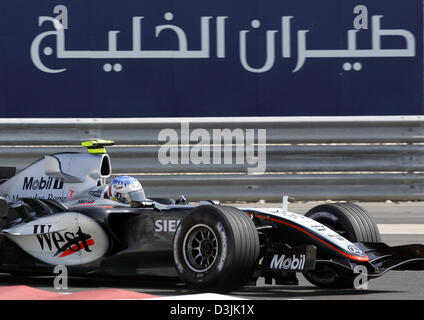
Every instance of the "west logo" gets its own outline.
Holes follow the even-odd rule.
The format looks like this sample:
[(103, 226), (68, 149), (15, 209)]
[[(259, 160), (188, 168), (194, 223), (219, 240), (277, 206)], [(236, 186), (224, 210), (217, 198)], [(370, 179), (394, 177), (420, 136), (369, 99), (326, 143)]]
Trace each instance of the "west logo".
[(48, 251), (56, 250), (54, 257), (60, 254), (59, 258), (65, 257), (81, 250), (85, 250), (87, 252), (91, 252), (90, 246), (94, 245), (94, 241), (90, 235), (83, 232), (80, 227), (76, 233), (70, 232), (61, 233), (57, 232), (50, 232), (51, 225), (34, 225), (33, 233), (37, 235), (36, 236), (39, 242), (41, 250), (50, 250)]
[(272, 269), (287, 270), (303, 270), (305, 263), (306, 258), (305, 254), (302, 254), (297, 258), (295, 254), (293, 254), (292, 258), (288, 258), (284, 255), (279, 256), (278, 254), (275, 254), (272, 259), (270, 263), (270, 268)]
[(52, 178), (50, 177), (46, 179), (43, 176), (39, 179), (34, 179), (34, 177), (24, 177), (24, 180), (22, 189), (25, 190), (42, 190), (59, 189), (63, 189), (64, 182), (56, 178)]

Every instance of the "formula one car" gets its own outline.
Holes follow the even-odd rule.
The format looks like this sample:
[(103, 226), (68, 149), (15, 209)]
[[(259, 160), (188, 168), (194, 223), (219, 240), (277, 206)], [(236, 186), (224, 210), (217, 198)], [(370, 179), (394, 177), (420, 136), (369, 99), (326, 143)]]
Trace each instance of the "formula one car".
[[(232, 291), (261, 277), (268, 283), (297, 285), (296, 273), (302, 273), (314, 285), (325, 288), (340, 288), (353, 287), (360, 268), (365, 271), (368, 279), (378, 277), (390, 270), (424, 270), (424, 246), (418, 244), (392, 247), (381, 242), (378, 229), (371, 216), (361, 207), (348, 203), (323, 204), (312, 209), (304, 215), (288, 212), (286, 200), (281, 208), (270, 209), (252, 208), (239, 208), (221, 205), (216, 201), (204, 201), (194, 204), (189, 203), (184, 196), (177, 199), (148, 199), (141, 190), (130, 193), (131, 198), (121, 202), (107, 196), (112, 187), (105, 182), (112, 174), (110, 158), (104, 147), (113, 144), (109, 141), (95, 140), (82, 143), (89, 148), (87, 153), (62, 153), (47, 155), (11, 177), (4, 174), (0, 189), (0, 272), (31, 275), (52, 274), (55, 265), (67, 266), (69, 275), (96, 277), (159, 277), (181, 279), (186, 285), (199, 291), (220, 292)], [(0, 173), (10, 173), (10, 169), (4, 168)]]

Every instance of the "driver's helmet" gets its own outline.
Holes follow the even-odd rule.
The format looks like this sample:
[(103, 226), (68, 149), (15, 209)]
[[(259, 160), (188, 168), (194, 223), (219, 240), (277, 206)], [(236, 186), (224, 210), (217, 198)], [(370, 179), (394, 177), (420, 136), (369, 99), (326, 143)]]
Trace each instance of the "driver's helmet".
[(133, 201), (142, 201), (146, 200), (144, 191), (140, 183), (136, 178), (129, 176), (121, 176), (114, 178), (109, 186), (108, 191), (108, 195), (110, 199), (126, 204), (130, 204), (132, 200)]

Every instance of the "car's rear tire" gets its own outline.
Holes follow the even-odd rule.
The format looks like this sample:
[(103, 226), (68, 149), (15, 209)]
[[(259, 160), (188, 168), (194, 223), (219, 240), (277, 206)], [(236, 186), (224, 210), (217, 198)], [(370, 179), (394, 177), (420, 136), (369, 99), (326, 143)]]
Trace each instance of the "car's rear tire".
[(249, 216), (238, 209), (233, 207), (213, 205), (204, 205), (196, 208), (180, 222), (174, 237), (174, 258), (178, 274), (187, 286), (200, 291), (219, 292), (227, 292), (235, 290), (245, 284), (251, 277), (258, 260), (259, 252), (259, 238), (254, 223), (250, 220)]
[[(371, 215), (363, 208), (355, 204), (349, 203), (334, 203), (332, 204), (324, 204), (313, 208), (306, 213), (305, 216), (319, 222), (332, 229), (351, 242), (369, 242), (373, 243), (381, 241), (381, 236), (377, 226)], [(316, 270), (304, 272), (304, 276), (308, 281), (317, 286), (323, 288), (352, 288), (354, 285), (354, 280), (357, 275), (352, 272), (348, 272), (337, 268), (331, 265), (323, 264), (318, 264)]]

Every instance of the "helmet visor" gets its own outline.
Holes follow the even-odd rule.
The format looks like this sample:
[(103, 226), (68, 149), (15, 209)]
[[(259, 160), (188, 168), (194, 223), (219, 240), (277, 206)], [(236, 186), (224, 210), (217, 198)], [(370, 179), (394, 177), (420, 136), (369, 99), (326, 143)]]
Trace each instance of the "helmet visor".
[(115, 195), (115, 200), (116, 200), (122, 203), (129, 204), (131, 203), (131, 199), (129, 195), (130, 194), (125, 193), (121, 193), (117, 192)]
[(128, 196), (129, 195), (130, 200), (129, 204), (132, 201), (142, 201), (146, 200), (145, 194), (143, 189), (140, 189), (140, 190), (129, 192)]

